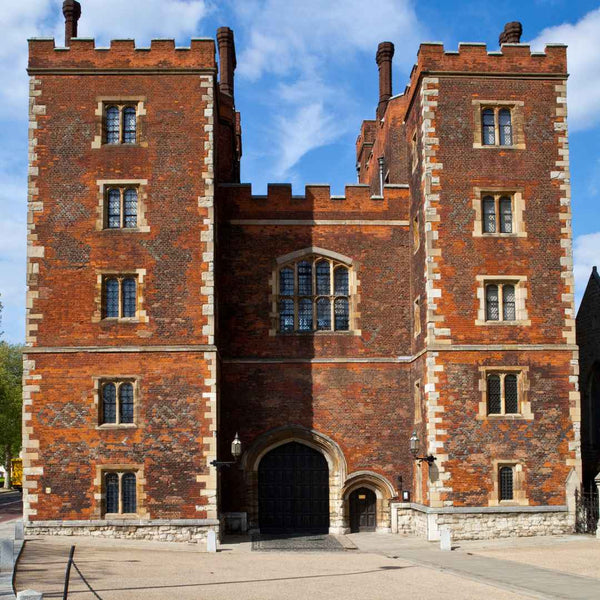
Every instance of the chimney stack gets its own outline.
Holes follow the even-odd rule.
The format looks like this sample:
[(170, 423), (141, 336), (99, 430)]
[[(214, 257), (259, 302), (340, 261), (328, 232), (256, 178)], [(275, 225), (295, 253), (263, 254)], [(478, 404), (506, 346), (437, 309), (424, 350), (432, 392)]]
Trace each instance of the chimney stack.
[(390, 42), (383, 42), (379, 44), (376, 56), (376, 60), (379, 70), (379, 101), (377, 109), (377, 118), (382, 119), (386, 109), (389, 98), (392, 96), (392, 60), (394, 53), (394, 45)]
[(220, 91), (234, 98), (234, 73), (236, 66), (236, 57), (233, 31), (228, 27), (222, 27), (217, 30), (217, 39), (219, 54), (220, 84)]
[(521, 39), (522, 31), (522, 24), (517, 21), (506, 23), (503, 31), (499, 37), (499, 44), (501, 45), (507, 43), (520, 43)]
[(81, 15), (81, 6), (79, 2), (75, 0), (64, 0), (62, 9), (65, 19), (65, 46), (69, 47), (72, 38), (77, 36), (78, 21)]

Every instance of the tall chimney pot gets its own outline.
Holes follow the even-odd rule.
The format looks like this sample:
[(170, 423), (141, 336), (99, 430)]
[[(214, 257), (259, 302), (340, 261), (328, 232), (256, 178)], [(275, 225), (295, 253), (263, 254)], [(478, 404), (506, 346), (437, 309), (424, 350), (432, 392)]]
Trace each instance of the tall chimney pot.
[(506, 24), (502, 32), (499, 37), (499, 44), (501, 45), (507, 43), (520, 43), (523, 28), (521, 23), (517, 21), (513, 21)]
[(376, 60), (379, 70), (379, 101), (377, 109), (377, 118), (382, 119), (386, 109), (389, 98), (392, 96), (392, 59), (394, 55), (394, 45), (390, 42), (383, 42), (379, 44), (376, 56)]
[(234, 98), (234, 73), (236, 66), (236, 57), (233, 31), (228, 27), (222, 27), (217, 30), (217, 39), (219, 54), (220, 86), (220, 91)]
[(77, 36), (78, 21), (81, 15), (81, 4), (76, 0), (64, 0), (62, 9), (65, 19), (65, 46), (69, 47), (72, 38)]

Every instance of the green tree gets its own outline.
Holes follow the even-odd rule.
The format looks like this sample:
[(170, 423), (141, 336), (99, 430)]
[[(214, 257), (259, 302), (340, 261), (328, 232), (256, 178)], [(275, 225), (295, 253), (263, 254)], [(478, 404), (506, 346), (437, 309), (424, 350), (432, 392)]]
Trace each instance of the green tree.
[(22, 347), (0, 341), (0, 456), (2, 456), (7, 475), (4, 483), (4, 487), (10, 487), (10, 479), (11, 459), (19, 454), (21, 447), (21, 422), (22, 400)]

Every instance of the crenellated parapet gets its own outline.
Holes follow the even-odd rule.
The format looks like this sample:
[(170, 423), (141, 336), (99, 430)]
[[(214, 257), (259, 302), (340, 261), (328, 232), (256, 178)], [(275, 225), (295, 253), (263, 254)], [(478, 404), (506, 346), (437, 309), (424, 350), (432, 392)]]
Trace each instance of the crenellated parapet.
[(323, 219), (329, 218), (344, 219), (408, 220), (409, 190), (408, 185), (385, 185), (383, 196), (373, 196), (368, 185), (347, 185), (343, 196), (330, 194), (330, 185), (313, 184), (305, 186), (304, 196), (293, 195), (291, 184), (269, 184), (267, 195), (253, 195), (251, 184), (224, 184), (218, 187), (218, 203), (220, 218), (227, 219)]
[(214, 40), (207, 38), (192, 38), (189, 47), (176, 47), (174, 39), (153, 39), (149, 47), (136, 47), (135, 40), (131, 39), (112, 40), (109, 47), (97, 47), (93, 38), (71, 38), (69, 47), (56, 47), (54, 38), (34, 38), (29, 40), (29, 58), (28, 73), (33, 74), (51, 71), (70, 72), (79, 72), (92, 69), (96, 72), (103, 69), (112, 71), (155, 70), (167, 71), (171, 70), (178, 71), (184, 70), (203, 71), (216, 69), (215, 48)]

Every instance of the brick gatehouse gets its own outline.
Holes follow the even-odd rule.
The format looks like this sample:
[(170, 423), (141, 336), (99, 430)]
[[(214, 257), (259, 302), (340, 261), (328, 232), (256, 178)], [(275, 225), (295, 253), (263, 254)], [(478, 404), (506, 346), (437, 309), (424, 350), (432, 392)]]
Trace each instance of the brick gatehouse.
[[(569, 160), (566, 115), (566, 47), (552, 44), (539, 53), (520, 43), (521, 25), (512, 22), (503, 30), (500, 50), (488, 51), (484, 44), (462, 44), (452, 53), (438, 43), (422, 43), (406, 90), (392, 95), (393, 43), (383, 42), (376, 53), (380, 85), (376, 119), (364, 121), (357, 141), (358, 184), (347, 186), (344, 196), (332, 196), (328, 186), (312, 185), (296, 196), (288, 184), (269, 184), (267, 196), (253, 195), (250, 184), (240, 183), (241, 127), (234, 99), (235, 45), (231, 29), (219, 28), (216, 39), (192, 39), (189, 48), (176, 48), (172, 40), (153, 40), (150, 48), (136, 48), (133, 40), (114, 40), (107, 49), (77, 35), (78, 2), (65, 1), (65, 48), (48, 39), (30, 39), (30, 82), (27, 343), (24, 396), (25, 523), (28, 531), (202, 541), (208, 530), (325, 531), (376, 530), (439, 537), (440, 526), (450, 526), (456, 539), (565, 532), (573, 526), (572, 492), (580, 480), (578, 362), (574, 322)], [(230, 444), (238, 432), (244, 451), (234, 465), (216, 469), (212, 460), (231, 461)]]

